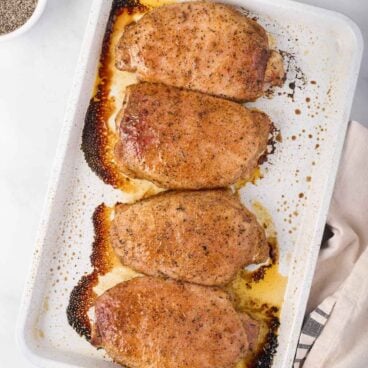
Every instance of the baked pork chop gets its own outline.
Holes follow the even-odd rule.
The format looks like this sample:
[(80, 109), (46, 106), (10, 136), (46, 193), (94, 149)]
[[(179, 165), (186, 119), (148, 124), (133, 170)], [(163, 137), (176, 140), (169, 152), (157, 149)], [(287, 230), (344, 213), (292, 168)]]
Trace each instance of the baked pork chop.
[(207, 2), (185, 2), (159, 7), (149, 12), (138, 21), (127, 26), (116, 48), (116, 67), (121, 70), (136, 72), (139, 80), (163, 83), (168, 85), (195, 90), (205, 93), (241, 101), (255, 100), (264, 93), (266, 83), (274, 85), (282, 84), (284, 76), (283, 60), (279, 54), (270, 50), (266, 32), (259, 24), (229, 5)]
[(211, 190), (205, 191), (168, 192), (141, 201), (134, 204), (120, 204), (115, 207), (115, 216), (110, 227), (111, 243), (115, 252), (123, 264), (145, 274), (155, 276), (165, 276), (175, 279), (206, 285), (224, 285), (231, 281), (239, 270), (247, 265), (267, 261), (269, 254), (269, 249), (263, 228), (259, 225), (254, 215), (249, 212), (240, 202), (237, 196), (226, 190)]
[(104, 348), (111, 358), (122, 365), (133, 368), (234, 368), (237, 362), (244, 357), (249, 347), (247, 336), (248, 321), (243, 321), (242, 314), (236, 312), (231, 303), (227, 294), (219, 289), (177, 282), (173, 280), (148, 277), (139, 277), (119, 284), (102, 294), (95, 302), (95, 323), (93, 329), (91, 342), (96, 346)]
[(258, 111), (251, 111), (237, 103), (196, 92), (184, 90), (159, 84), (139, 83), (127, 87), (125, 99), (116, 120), (120, 138), (115, 148), (115, 157), (121, 171), (130, 177), (149, 180), (162, 187), (170, 189), (195, 189), (221, 187), (230, 185), (241, 179), (249, 179), (257, 166), (259, 157), (265, 152), (271, 127), (271, 123), (267, 115)]

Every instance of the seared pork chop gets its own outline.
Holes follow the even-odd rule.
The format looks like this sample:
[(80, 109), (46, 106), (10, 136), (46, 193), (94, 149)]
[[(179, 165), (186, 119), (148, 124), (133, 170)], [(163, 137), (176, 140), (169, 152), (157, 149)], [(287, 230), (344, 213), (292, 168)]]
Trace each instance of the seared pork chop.
[(115, 148), (116, 159), (121, 171), (131, 177), (150, 180), (159, 186), (170, 189), (195, 189), (221, 187), (230, 185), (241, 179), (249, 179), (257, 166), (259, 157), (265, 152), (271, 127), (271, 123), (267, 115), (258, 111), (251, 111), (239, 104), (200, 93), (166, 86), (162, 84), (140, 83), (127, 87), (124, 104), (116, 120), (120, 138)]
[(95, 346), (103, 347), (106, 351), (116, 362), (131, 368), (234, 368), (237, 362), (244, 357), (249, 347), (246, 329), (250, 322), (243, 323), (242, 314), (238, 314), (233, 307), (226, 293), (219, 289), (150, 277), (139, 277), (119, 284), (107, 291), (95, 301), (95, 321), (91, 341)]
[[(256, 99), (264, 93), (265, 82), (273, 84), (281, 84), (284, 77), (283, 58), (271, 58), (267, 35), (264, 29), (256, 22), (229, 5), (207, 2), (185, 2), (159, 7), (149, 12), (138, 21), (126, 27), (116, 50), (116, 67), (122, 70), (137, 72), (138, 80), (163, 83), (168, 85), (195, 90), (205, 93), (243, 101)], [(267, 64), (269, 60), (273, 62), (272, 67)]]
[(110, 233), (112, 246), (123, 264), (143, 273), (154, 276), (165, 276), (176, 279), (206, 285), (223, 285), (231, 281), (242, 267), (250, 264), (266, 261), (269, 255), (269, 249), (263, 228), (258, 224), (256, 218), (240, 202), (237, 196), (226, 190), (208, 190), (210, 191), (167, 192), (133, 204), (120, 204), (115, 207), (115, 216), (113, 220)]

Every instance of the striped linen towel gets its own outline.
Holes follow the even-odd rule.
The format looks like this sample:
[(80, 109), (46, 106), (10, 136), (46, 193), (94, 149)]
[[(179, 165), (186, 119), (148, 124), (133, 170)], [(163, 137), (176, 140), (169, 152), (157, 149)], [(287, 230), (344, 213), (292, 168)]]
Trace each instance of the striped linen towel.
[(304, 322), (299, 341), (294, 362), (293, 368), (302, 368), (304, 362), (315, 341), (319, 337), (331, 314), (335, 305), (336, 301), (334, 297), (329, 297), (321, 303), (315, 310), (311, 312)]

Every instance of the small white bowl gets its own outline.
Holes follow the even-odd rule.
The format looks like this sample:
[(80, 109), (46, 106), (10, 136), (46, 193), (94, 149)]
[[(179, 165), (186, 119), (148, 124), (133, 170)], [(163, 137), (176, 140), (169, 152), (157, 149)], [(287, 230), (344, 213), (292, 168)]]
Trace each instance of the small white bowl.
[(13, 31), (9, 33), (1, 34), (0, 37), (0, 42), (12, 39), (26, 32), (27, 31), (37, 22), (44, 10), (47, 0), (38, 0), (38, 1), (35, 8), (33, 13), (29, 19), (21, 26)]

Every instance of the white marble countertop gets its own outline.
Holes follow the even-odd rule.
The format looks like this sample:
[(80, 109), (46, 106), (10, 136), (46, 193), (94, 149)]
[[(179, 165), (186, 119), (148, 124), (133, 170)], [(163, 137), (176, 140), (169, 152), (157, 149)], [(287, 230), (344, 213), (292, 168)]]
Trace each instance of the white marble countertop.
[[(5, 43), (0, 43), (0, 124), (1, 128), (0, 141), (0, 201), (1, 205), (0, 220), (2, 235), (0, 265), (0, 367), (9, 368), (26, 368), (32, 366), (21, 354), (15, 343), (15, 324), (19, 305), (33, 250), (34, 242), (59, 133), (85, 26), (91, 2), (90, 0), (50, 0), (42, 17), (32, 30), (19, 38)], [(358, 23), (368, 45), (368, 2), (359, 0), (305, 0), (304, 2), (339, 11), (348, 15)], [(352, 118), (368, 125), (368, 52), (366, 49), (352, 113)]]

